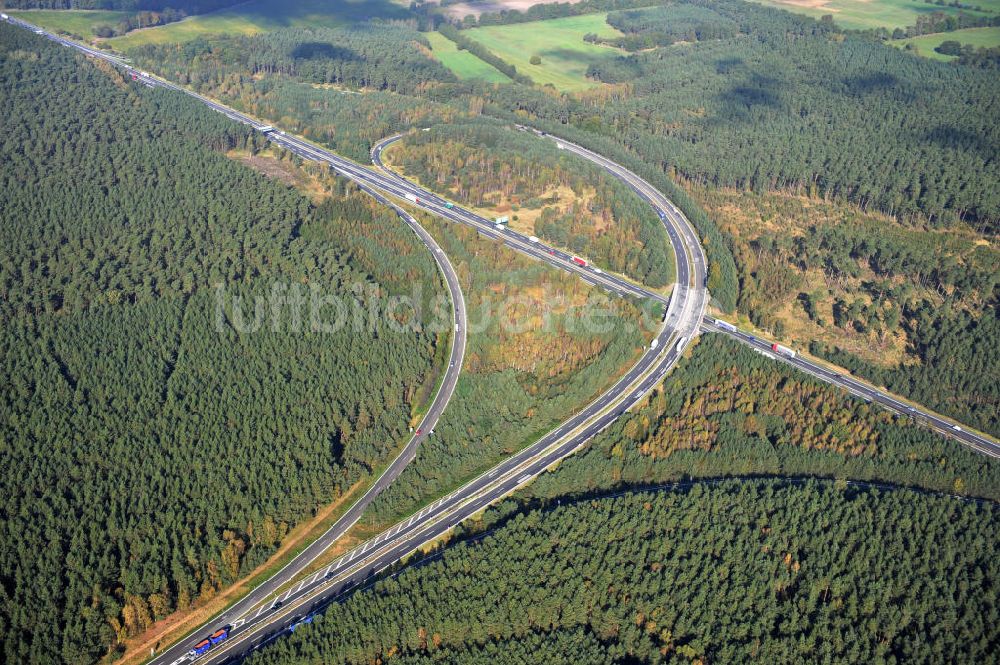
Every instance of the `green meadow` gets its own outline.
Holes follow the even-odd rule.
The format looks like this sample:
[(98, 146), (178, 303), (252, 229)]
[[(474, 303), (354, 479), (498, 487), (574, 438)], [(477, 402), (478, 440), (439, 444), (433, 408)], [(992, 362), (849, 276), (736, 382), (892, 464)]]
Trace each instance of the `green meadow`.
[[(956, 14), (961, 10), (955, 7), (941, 6), (919, 0), (756, 0), (759, 3), (818, 18), (828, 14), (833, 16), (835, 21), (841, 28), (859, 30), (875, 28), (894, 28), (914, 25), (920, 15), (937, 12)], [(986, 11), (963, 10), (972, 14), (997, 13), (1000, 9), (1000, 0), (972, 0), (969, 4), (980, 7)]]
[(436, 32), (432, 32), (425, 35), (431, 43), (434, 57), (453, 72), (461, 79), (478, 79), (490, 82), (504, 83), (510, 80), (506, 75), (467, 51), (458, 49), (455, 43)]
[(910, 43), (914, 44), (919, 55), (937, 60), (946, 61), (954, 60), (957, 56), (950, 56), (937, 53), (934, 49), (943, 42), (951, 40), (957, 41), (963, 45), (971, 45), (975, 48), (1000, 46), (1000, 27), (986, 27), (982, 28), (973, 28), (943, 33), (937, 33), (906, 39), (891, 41), (893, 45), (904, 47)]
[(376, 17), (385, 18), (406, 18), (410, 16), (406, 6), (387, 0), (250, 0), (252, 1), (211, 13), (192, 17), (164, 26), (136, 31), (108, 41), (117, 49), (124, 50), (137, 45), (187, 42), (200, 36), (223, 34), (253, 34), (288, 27), (332, 27)]
[(120, 21), (132, 15), (132, 12), (118, 11), (88, 10), (29, 10), (23, 11), (3, 10), (7, 13), (53, 32), (63, 32), (87, 39), (94, 38), (93, 28), (102, 25), (116, 26)]
[[(588, 66), (593, 62), (616, 57), (622, 53), (614, 48), (583, 42), (583, 38), (588, 32), (610, 37), (622, 34), (605, 23), (607, 13), (601, 13), (509, 25), (480, 27), (464, 31), (463, 34), (480, 43), (541, 85), (550, 84), (562, 91), (577, 91), (598, 85), (585, 77)], [(530, 64), (531, 56), (541, 57), (541, 63), (537, 65)]]

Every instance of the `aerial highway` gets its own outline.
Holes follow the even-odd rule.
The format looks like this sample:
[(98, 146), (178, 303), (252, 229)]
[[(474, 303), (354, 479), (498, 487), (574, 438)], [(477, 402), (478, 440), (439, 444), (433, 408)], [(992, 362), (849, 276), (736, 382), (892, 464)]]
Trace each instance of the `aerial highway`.
[[(655, 340), (635, 364), (617, 383), (550, 434), (462, 487), (401, 522), (290, 587), (284, 587), (289, 577), (283, 574), (280, 583), (269, 584), (266, 603), (255, 593), (256, 604), (247, 611), (248, 603), (227, 612), (156, 657), (154, 663), (166, 665), (185, 662), (194, 658), (189, 650), (221, 623), (229, 626), (226, 639), (200, 657), (198, 662), (217, 663), (241, 659), (246, 653), (310, 615), (326, 603), (399, 560), (422, 545), (437, 538), (484, 507), (517, 489), (553, 464), (571, 454), (660, 384), (690, 339), (697, 334), (707, 301), (703, 260), (693, 264), (687, 257), (700, 255), (700, 247), (684, 244), (697, 236), (677, 209), (656, 207), (677, 255), (677, 283), (670, 299), (597, 271), (588, 281), (623, 296), (643, 294), (669, 303)], [(293, 137), (277, 133), (278, 143), (309, 159), (329, 162), (339, 173), (359, 182), (366, 191), (377, 190), (406, 200), (456, 222), (471, 225), (487, 233), (494, 231), (492, 223), (457, 206), (446, 206), (444, 201), (393, 174), (380, 175)], [(522, 252), (551, 263), (552, 257), (569, 256), (549, 249), (526, 240)], [(650, 187), (643, 181), (636, 179), (633, 186)], [(282, 594), (270, 595), (281, 586)]]
[[(386, 169), (380, 158), (381, 150), (399, 137), (391, 137), (373, 148), (374, 169), (353, 162), (172, 83), (133, 68), (126, 60), (45, 32), (23, 21), (11, 20), (65, 46), (72, 47), (126, 70), (138, 84), (167, 88), (195, 97), (212, 109), (264, 133), (274, 143), (306, 159), (327, 163), (337, 172), (394, 209), (437, 257), (453, 295), (456, 323), (463, 334), (455, 336), (450, 365), (441, 388), (418, 431), (368, 493), (381, 491), (413, 457), (417, 444), (440, 415), (457, 378), (464, 349), (464, 302), (448, 274), (453, 272), (439, 248), (408, 212), (387, 197), (465, 225), (522, 253), (575, 274), (590, 283), (622, 297), (650, 298), (668, 305), (662, 326), (634, 366), (610, 388), (549, 434), (493, 468), (335, 560), (326, 567), (300, 578), (300, 574), (335, 540), (361, 515), (363, 496), (338, 523), (278, 573), (238, 603), (152, 659), (158, 665), (178, 665), (185, 662), (218, 663), (240, 660), (255, 648), (301, 622), (310, 620), (314, 612), (449, 530), (499, 498), (506, 496), (573, 452), (631, 408), (660, 383), (691, 340), (703, 329), (726, 333), (768, 354), (768, 343), (744, 338), (704, 315), (707, 303), (705, 258), (698, 236), (684, 215), (655, 188), (621, 166), (582, 147), (537, 130), (519, 127), (589, 160), (621, 179), (654, 208), (663, 224), (676, 257), (676, 281), (669, 297), (605, 272), (562, 251), (526, 237), (453, 204)], [(799, 357), (782, 357), (772, 356), (892, 409), (894, 403), (907, 408), (890, 396)], [(928, 418), (927, 423), (988, 455), (971, 432), (943, 420), (945, 430)], [(192, 652), (208, 635), (223, 635), (203, 653)]]
[(742, 330), (722, 320), (706, 316), (702, 324), (703, 330), (725, 334), (749, 346), (769, 359), (784, 362), (820, 380), (840, 387), (870, 403), (875, 403), (899, 415), (908, 417), (958, 441), (976, 451), (1000, 459), (1000, 443), (989, 437), (969, 429), (919, 406), (905, 402), (884, 391), (795, 353), (790, 353), (782, 346)]
[[(683, 241), (696, 237), (683, 215), (674, 207), (661, 207), (651, 200), (668, 232), (676, 256), (677, 283), (669, 299), (588, 265), (574, 262), (571, 256), (538, 243), (520, 244), (516, 238), (503, 240), (512, 248), (568, 271), (619, 296), (651, 297), (667, 304), (667, 313), (654, 341), (628, 373), (613, 386), (552, 433), (499, 466), (355, 550), (272, 601), (259, 604), (301, 572), (343, 532), (336, 525), (254, 592), (200, 628), (156, 656), (152, 661), (162, 665), (197, 660), (216, 662), (246, 654), (261, 634), (288, 626), (290, 608), (304, 606), (304, 593), (311, 597), (333, 593), (398, 560), (404, 554), (434, 538), (499, 497), (505, 496), (555, 462), (570, 454), (660, 383), (687, 343), (697, 334), (706, 303), (704, 260), (691, 265), (686, 257), (700, 255), (700, 247), (687, 247)], [(375, 171), (264, 124), (226, 106), (132, 67), (125, 59), (86, 47), (21, 21), (13, 21), (52, 40), (122, 68), (137, 82), (150, 87), (164, 87), (195, 97), (214, 110), (265, 133), (272, 142), (308, 159), (329, 164), (338, 174), (353, 181), (370, 194), (392, 196), (461, 223), (472, 224), (489, 237), (498, 238), (489, 222), (462, 209), (444, 205), (444, 201), (404, 180)], [(390, 469), (401, 469), (412, 457), (412, 440)], [(431, 240), (409, 214), (393, 206), (426, 242)], [(195, 652), (208, 636), (219, 642), (203, 653)], [(351, 515), (337, 524), (349, 526), (357, 518), (352, 507)], [(435, 255), (443, 253), (432, 241), (427, 243)], [(629, 174), (640, 187), (653, 191), (651, 187)], [(427, 417), (441, 412), (433, 407)], [(386, 485), (377, 483), (376, 492)]]

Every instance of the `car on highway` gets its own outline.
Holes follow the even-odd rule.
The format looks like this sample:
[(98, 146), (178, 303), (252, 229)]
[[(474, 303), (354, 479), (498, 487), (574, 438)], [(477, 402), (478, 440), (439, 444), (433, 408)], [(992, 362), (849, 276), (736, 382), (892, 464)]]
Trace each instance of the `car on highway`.
[(417, 428), (417, 430), (415, 432), (416, 435), (421, 435), (422, 433), (422, 428)]

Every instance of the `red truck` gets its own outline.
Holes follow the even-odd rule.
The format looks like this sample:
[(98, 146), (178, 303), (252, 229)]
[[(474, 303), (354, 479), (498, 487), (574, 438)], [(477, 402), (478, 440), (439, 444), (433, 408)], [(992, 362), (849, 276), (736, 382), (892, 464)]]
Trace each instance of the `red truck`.
[(584, 260), (578, 257), (573, 256), (575, 257), (572, 257), (572, 261), (578, 265), (583, 267), (587, 266), (587, 262)]

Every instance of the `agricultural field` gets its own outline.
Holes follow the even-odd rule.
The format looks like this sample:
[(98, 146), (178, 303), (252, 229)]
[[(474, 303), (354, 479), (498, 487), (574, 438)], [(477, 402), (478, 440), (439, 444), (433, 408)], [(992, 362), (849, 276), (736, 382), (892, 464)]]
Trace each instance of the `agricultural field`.
[(480, 79), (488, 82), (505, 83), (511, 81), (507, 76), (487, 63), (467, 51), (458, 49), (455, 43), (436, 32), (432, 32), (425, 35), (431, 43), (434, 57), (461, 79)]
[(477, 17), (484, 13), (498, 13), (504, 11), (514, 10), (523, 12), (535, 5), (552, 4), (557, 2), (567, 4), (575, 4), (582, 0), (473, 0), (469, 2), (462, 2), (441, 8), (448, 17), (461, 19), (465, 16), (470, 15)]
[(7, 11), (6, 13), (54, 32), (63, 32), (83, 38), (89, 39), (94, 37), (93, 27), (104, 25), (116, 26), (120, 21), (131, 16), (134, 12), (93, 10), (28, 10), (26, 11)]
[[(918, 16), (939, 12), (949, 14), (958, 14), (958, 8), (928, 3), (923, 0), (754, 0), (762, 4), (818, 18), (825, 15), (832, 15), (839, 26), (846, 29), (859, 30), (878, 28), (894, 29), (915, 25)], [(974, 14), (997, 13), (1000, 9), (1000, 0), (976, 0), (969, 3), (984, 11), (963, 10)]]
[(405, 6), (386, 0), (252, 0), (246, 3), (208, 14), (190, 17), (182, 21), (159, 27), (135, 31), (125, 36), (110, 40), (111, 44), (122, 51), (140, 45), (187, 42), (201, 36), (222, 34), (231, 35), (247, 35), (288, 27), (334, 27), (375, 17), (388, 18), (407, 18), (409, 14)]
[[(591, 63), (615, 57), (621, 53), (616, 49), (584, 42), (583, 37), (589, 32), (604, 37), (615, 37), (621, 34), (606, 23), (607, 13), (601, 13), (541, 21), (498, 26), (490, 26), (465, 30), (462, 34), (480, 43), (541, 85), (550, 84), (562, 91), (572, 92), (593, 87), (596, 83), (586, 78), (586, 70)], [(530, 63), (531, 56), (541, 57), (541, 64), (535, 65)]]
[(911, 38), (891, 41), (890, 43), (902, 48), (909, 44), (913, 44), (918, 55), (941, 61), (951, 61), (958, 57), (938, 53), (934, 49), (942, 43), (950, 40), (957, 41), (963, 45), (970, 45), (977, 49), (983, 47), (990, 48), (1000, 46), (1000, 27), (986, 27), (982, 28), (974, 28), (942, 33), (937, 33)]

